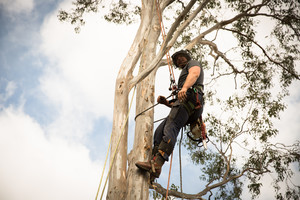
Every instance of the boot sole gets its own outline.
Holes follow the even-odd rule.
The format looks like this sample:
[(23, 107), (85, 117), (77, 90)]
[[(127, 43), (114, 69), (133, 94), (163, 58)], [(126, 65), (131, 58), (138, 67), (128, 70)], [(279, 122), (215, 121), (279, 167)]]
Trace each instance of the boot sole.
[(151, 169), (147, 168), (144, 167), (137, 164), (135, 164), (138, 168), (145, 172), (149, 172), (151, 174), (149, 175), (155, 178), (159, 178), (159, 175), (161, 174), (153, 173)]
[(135, 166), (144, 171), (150, 172), (149, 171), (151, 170), (149, 168), (145, 168), (145, 167), (138, 164), (134, 164), (137, 165)]

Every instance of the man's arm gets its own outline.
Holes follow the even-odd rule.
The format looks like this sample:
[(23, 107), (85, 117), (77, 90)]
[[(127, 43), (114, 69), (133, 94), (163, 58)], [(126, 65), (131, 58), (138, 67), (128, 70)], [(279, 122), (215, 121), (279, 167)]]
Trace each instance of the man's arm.
[(179, 92), (178, 95), (178, 99), (181, 101), (185, 101), (187, 97), (186, 93), (189, 88), (193, 86), (200, 75), (201, 71), (201, 70), (200, 66), (193, 66), (189, 69), (189, 73), (182, 88)]

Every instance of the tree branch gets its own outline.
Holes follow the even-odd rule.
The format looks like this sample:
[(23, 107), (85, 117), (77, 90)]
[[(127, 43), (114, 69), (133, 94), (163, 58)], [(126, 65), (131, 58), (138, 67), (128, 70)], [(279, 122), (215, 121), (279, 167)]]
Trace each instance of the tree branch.
[(160, 5), (161, 3), (160, 7), (162, 11), (163, 10), (168, 6), (174, 2), (176, 0), (164, 0), (162, 1), (161, 1)]
[(186, 45), (185, 49), (191, 50), (189, 49), (191, 49), (206, 35), (210, 33), (227, 25), (241, 18), (250, 15), (247, 13), (253, 9), (256, 9), (261, 7), (267, 4), (259, 4), (251, 7), (244, 12), (239, 14), (232, 18), (231, 19), (222, 21), (216, 24), (212, 27), (200, 34), (195, 38), (187, 45)]
[[(180, 27), (176, 30), (177, 27), (183, 19), (183, 18), (185, 14), (183, 13), (179, 16), (173, 24), (170, 30), (167, 35), (165, 43), (166, 41), (168, 47), (166, 48), (168, 48), (174, 45), (174, 44), (179, 36), (183, 31), (191, 22), (198, 14), (207, 4), (210, 0), (206, 0), (202, 2), (198, 7), (189, 17)], [(186, 10), (188, 11), (192, 8), (189, 8), (190, 5), (192, 1), (191, 1), (185, 9)], [(174, 31), (174, 35), (173, 33)], [(173, 35), (173, 37), (171, 36)], [(169, 41), (170, 39), (170, 43)], [(172, 37), (172, 40), (171, 38)]]
[[(224, 157), (224, 158), (227, 164), (226, 165), (226, 170), (223, 176), (223, 180), (227, 180), (226, 179), (228, 176), (230, 170), (230, 166), (232, 155), (232, 150), (231, 141), (230, 144), (227, 146), (230, 146), (230, 151), (231, 149), (229, 156), (229, 160), (227, 157), (224, 152), (224, 154), (221, 155)], [(226, 149), (225, 153), (227, 151)]]
[(242, 36), (246, 38), (260, 48), (263, 53), (268, 59), (270, 61), (275, 64), (280, 66), (281, 68), (289, 73), (297, 79), (300, 80), (300, 79), (299, 75), (296, 74), (285, 67), (279, 62), (276, 61), (269, 56), (266, 51), (262, 46), (252, 39), (250, 38), (246, 35), (242, 33), (231, 29), (223, 28), (221, 29), (226, 30), (232, 32), (233, 32)]
[[(272, 15), (264, 13), (257, 13), (253, 14), (249, 14), (248, 16), (252, 17), (255, 16), (261, 16), (270, 17), (276, 19), (280, 21), (284, 24), (289, 26), (294, 32), (296, 35), (299, 41), (300, 37), (300, 35), (298, 30), (296, 29), (295, 28), (288, 20), (284, 20), (286, 19), (285, 17), (289, 18), (287, 17), (290, 15), (284, 16), (281, 20), (281, 18), (275, 15)], [(294, 16), (296, 20), (298, 20), (299, 22), (300, 19), (299, 19), (295, 16)]]
[[(202, 195), (192, 194), (182, 193), (177, 191), (171, 190), (169, 190), (168, 193), (171, 197), (172, 196), (180, 198), (189, 199), (193, 199), (206, 200), (202, 198)], [(166, 194), (166, 189), (162, 187), (159, 183), (153, 183), (153, 185), (149, 187), (151, 188), (149, 189), (153, 189), (157, 192), (163, 195), (164, 197)]]
[(158, 66), (160, 67), (169, 65), (168, 64), (168, 63), (167, 59), (162, 59), (159, 63)]
[(242, 72), (238, 70), (230, 61), (225, 55), (225, 54), (219, 51), (217, 45), (211, 41), (205, 40), (200, 40), (198, 43), (205, 45), (209, 45), (214, 51), (218, 56), (219, 57), (221, 57), (232, 69), (234, 73), (240, 73)]
[[(210, 182), (206, 185), (205, 189), (200, 192), (196, 194), (189, 194), (171, 190), (169, 190), (169, 194), (172, 196), (179, 198), (190, 199), (199, 199), (203, 200), (202, 196), (206, 195), (207, 193), (213, 189), (221, 186), (224, 185), (233, 180), (239, 178), (245, 174), (247, 172), (249, 172), (257, 175), (261, 175), (265, 173), (269, 173), (270, 171), (271, 170), (267, 169), (267, 166), (266, 166), (258, 168), (248, 167), (244, 169), (238, 174), (237, 175), (228, 177), (229, 176), (224, 177), (223, 180), (210, 186), (209, 186), (214, 180)], [(150, 188), (163, 195), (166, 195), (166, 189), (162, 187), (159, 183), (154, 183)]]
[(140, 73), (136, 76), (132, 78), (129, 82), (129, 86), (130, 90), (132, 88), (150, 74), (159, 64), (162, 58), (165, 54), (165, 49), (161, 49), (157, 55), (147, 68)]

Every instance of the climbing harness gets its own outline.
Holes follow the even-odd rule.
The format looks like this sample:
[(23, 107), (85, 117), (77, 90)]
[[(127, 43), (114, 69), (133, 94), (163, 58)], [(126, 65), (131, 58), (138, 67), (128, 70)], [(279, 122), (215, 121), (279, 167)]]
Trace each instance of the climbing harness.
[(194, 86), (189, 89), (190, 91), (192, 90), (196, 96), (196, 105), (191, 101), (190, 100), (183, 103), (183, 105), (186, 109), (188, 112), (190, 117), (194, 112), (194, 111), (200, 109), (202, 106), (200, 99), (200, 94), (203, 94), (203, 86), (200, 85), (196, 85)]
[[(112, 166), (114, 162), (117, 150), (119, 146), (121, 139), (124, 134), (126, 125), (128, 121), (130, 111), (132, 106), (133, 100), (134, 95), (136, 90), (136, 88), (135, 86), (133, 93), (130, 103), (129, 109), (126, 117), (125, 122), (122, 128), (120, 136), (119, 136), (117, 144), (113, 154), (112, 160), (110, 164), (108, 173), (103, 188), (100, 199), (102, 199), (105, 189)], [(111, 136), (109, 144), (107, 151), (106, 157), (102, 173), (100, 181), (97, 192), (95, 199), (96, 200), (97, 200), (99, 192), (102, 182), (103, 175), (105, 170), (107, 158), (108, 158), (109, 150), (111, 145), (112, 133)]]

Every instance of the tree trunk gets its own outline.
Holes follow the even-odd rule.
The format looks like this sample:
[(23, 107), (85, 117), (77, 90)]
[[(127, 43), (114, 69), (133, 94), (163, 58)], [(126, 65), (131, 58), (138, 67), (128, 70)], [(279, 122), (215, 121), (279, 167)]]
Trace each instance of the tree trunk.
[[(127, 181), (128, 185), (127, 190), (127, 200), (147, 200), (149, 197), (149, 193), (148, 174), (140, 171), (134, 164), (138, 161), (144, 161), (149, 160), (151, 154), (152, 144), (153, 122), (153, 110), (149, 110), (144, 114), (139, 116), (136, 120), (134, 143), (133, 148), (128, 157), (128, 170)], [(154, 102), (154, 86), (153, 88), (154, 81), (154, 75), (151, 74), (146, 78), (138, 85), (137, 92), (137, 113), (142, 112), (146, 108), (151, 106)]]
[(123, 79), (117, 79), (115, 89), (114, 112), (114, 116), (112, 132), (112, 138), (110, 158), (110, 164), (113, 160), (114, 152), (117, 146), (118, 140), (121, 135), (120, 145), (117, 150), (115, 159), (111, 171), (109, 175), (109, 180), (114, 180), (109, 182), (109, 186), (107, 195), (107, 199), (112, 199), (110, 200), (119, 199), (124, 199), (126, 192), (126, 176), (127, 154), (127, 146), (128, 122), (125, 126), (123, 135), (121, 136), (123, 127), (126, 120), (126, 116), (128, 112), (128, 95), (129, 93), (127, 85), (125, 84), (127, 81)]
[[(133, 148), (128, 157), (127, 193), (127, 200), (149, 200), (149, 180), (148, 173), (144, 173), (137, 169), (135, 165), (136, 161), (146, 161), (150, 159), (152, 148), (153, 125), (154, 109), (150, 109), (152, 110), (147, 111), (136, 119), (135, 134)], [(154, 95), (155, 79), (155, 72), (153, 72), (139, 83), (137, 88), (136, 105), (136, 114), (140, 113), (151, 106), (155, 103)], [(150, 32), (147, 38), (145, 38), (146, 45), (143, 52), (141, 59), (141, 63), (139, 71), (142, 72), (146, 68), (147, 68), (156, 55), (156, 48), (157, 42), (160, 32), (160, 27), (155, 8), (152, 13), (153, 18)]]

